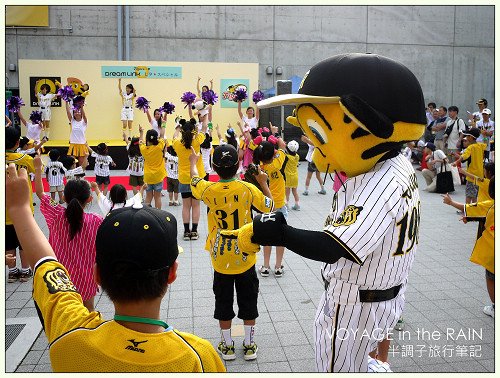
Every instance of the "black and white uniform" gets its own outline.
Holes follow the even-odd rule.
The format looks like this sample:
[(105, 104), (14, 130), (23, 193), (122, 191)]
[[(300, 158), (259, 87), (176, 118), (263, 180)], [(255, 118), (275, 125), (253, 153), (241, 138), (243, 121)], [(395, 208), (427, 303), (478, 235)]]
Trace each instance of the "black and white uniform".
[[(394, 326), (402, 313), (408, 274), (413, 262), (418, 242), (418, 231), (420, 215), (420, 203), (416, 177), (413, 167), (403, 155), (377, 163), (369, 172), (348, 179), (340, 190), (335, 194), (331, 212), (326, 221), (324, 231), (337, 240), (358, 263), (343, 258), (333, 264), (324, 264), (321, 271), (326, 286), (316, 313), (314, 326), (316, 363), (318, 372), (367, 372), (367, 356)], [(392, 288), (401, 284), (399, 292), (394, 299), (381, 302), (361, 302), (359, 290), (383, 290)]]
[(38, 99), (39, 110), (42, 114), (42, 121), (50, 121), (51, 117), (51, 104), (52, 100), (58, 96), (54, 95), (56, 94), (48, 93), (44, 95), (40, 92), (36, 94)]
[(51, 193), (58, 191), (62, 191), (64, 188), (64, 184), (63, 180), (67, 171), (64, 167), (62, 163), (58, 161), (49, 161), (46, 166), (45, 172), (50, 189)]

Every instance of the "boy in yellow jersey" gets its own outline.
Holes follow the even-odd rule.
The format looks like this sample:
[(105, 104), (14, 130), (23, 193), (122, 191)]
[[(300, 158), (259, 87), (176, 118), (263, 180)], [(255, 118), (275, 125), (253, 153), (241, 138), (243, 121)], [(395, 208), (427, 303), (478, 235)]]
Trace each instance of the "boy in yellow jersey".
[(115, 210), (106, 217), (97, 232), (95, 276), (96, 281), (112, 301), (115, 308), (114, 320), (105, 321), (99, 312), (87, 310), (65, 267), (58, 262), (52, 248), (33, 218), (29, 204), (30, 195), (26, 170), (22, 169), (17, 173), (15, 165), (9, 164), (6, 176), (6, 204), (18, 236), (30, 265), (35, 268), (33, 283), (33, 298), (50, 346), (50, 358), (53, 371), (58, 372), (225, 372), (224, 365), (210, 343), (194, 335), (178, 331), (159, 319), (160, 305), (168, 286), (176, 279), (178, 250), (176, 220), (172, 214), (136, 203), (131, 207)]
[[(283, 213), (285, 220), (289, 214), (286, 206), (285, 189), (286, 176), (285, 169), (288, 159), (285, 152), (286, 144), (282, 139), (271, 135), (267, 141), (261, 143), (259, 147), (254, 152), (254, 163), (260, 162), (262, 168), (269, 178), (269, 186), (275, 205), (275, 211)], [(274, 274), (277, 278), (282, 277), (284, 271), (284, 267), (282, 263), (285, 247), (281, 246), (276, 246), (276, 258)], [(260, 275), (264, 277), (269, 276), (270, 266), (270, 258), (272, 246), (264, 246), (264, 265), (259, 268)], [(275, 145), (279, 148), (275, 151)], [(271, 139), (275, 144), (270, 142)]]
[(255, 320), (258, 316), (257, 301), (259, 283), (255, 269), (256, 255), (239, 249), (235, 240), (228, 239), (224, 241), (220, 236), (220, 230), (235, 230), (252, 221), (252, 209), (262, 212), (270, 212), (273, 208), (273, 201), (265, 195), (270, 196), (266, 174), (261, 172), (255, 176), (263, 190), (264, 194), (258, 189), (252, 184), (239, 180), (236, 176), (239, 166), (238, 153), (232, 145), (226, 144), (217, 147), (214, 151), (212, 165), (221, 179), (215, 183), (204, 180), (200, 177), (196, 166), (199, 156), (194, 149), (190, 157), (191, 169), (191, 191), (194, 197), (203, 201), (208, 206), (208, 222), (209, 234), (206, 242), (205, 249), (210, 252), (214, 271), (213, 289), (215, 296), (215, 305), (214, 318), (219, 320), (221, 331), (221, 341), (218, 346), (218, 350), (224, 360), (232, 360), (236, 359), (234, 344), (231, 335), (231, 324), (235, 314), (233, 310), (234, 288), (236, 286), (238, 309), (238, 318), (243, 319), (245, 331), (245, 340), (243, 344), (245, 360), (252, 360), (257, 358), (257, 344), (253, 341), (254, 334)]
[[(7, 282), (12, 283), (18, 280), (21, 282), (27, 282), (32, 274), (30, 267), (24, 255), (23, 250), (18, 238), (11, 218), (7, 209), (6, 214), (5, 239), (6, 237), (5, 251), (6, 255), (10, 254), (15, 257), (8, 262), (9, 272)], [(25, 168), (29, 174), (34, 174), (34, 169), (33, 158), (23, 152), (16, 152), (19, 148), (21, 132), (19, 127), (10, 126), (5, 128), (6, 164), (14, 163), (18, 171), (21, 168)], [(29, 202), (32, 216), (34, 213), (31, 182), (29, 185)], [(19, 246), (19, 254), (21, 261), (21, 271), (16, 267), (16, 250)]]
[[(470, 130), (463, 132), (468, 146), (458, 159), (451, 165), (456, 166), (458, 162), (467, 162), (467, 172), (480, 178), (483, 178), (483, 168), (484, 152), (487, 146), (483, 143), (477, 143), (476, 140), (479, 137), (480, 133), (479, 129), (475, 128), (471, 128)], [(476, 202), (478, 194), (478, 186), (474, 184), (474, 179), (470, 177), (467, 177), (466, 190), (466, 203)]]

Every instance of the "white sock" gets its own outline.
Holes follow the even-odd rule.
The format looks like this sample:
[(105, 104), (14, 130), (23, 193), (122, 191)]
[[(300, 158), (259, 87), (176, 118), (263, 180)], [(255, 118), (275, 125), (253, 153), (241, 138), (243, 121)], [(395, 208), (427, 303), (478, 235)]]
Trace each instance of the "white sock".
[(254, 341), (254, 330), (255, 326), (249, 325), (244, 325), (245, 333), (245, 337), (244, 344), (247, 345), (251, 345)]
[(231, 346), (233, 341), (231, 335), (231, 329), (221, 329), (221, 336), (223, 337), (220, 339), (226, 343), (226, 345)]
[(305, 186), (305, 191), (308, 191), (309, 187), (307, 186)]

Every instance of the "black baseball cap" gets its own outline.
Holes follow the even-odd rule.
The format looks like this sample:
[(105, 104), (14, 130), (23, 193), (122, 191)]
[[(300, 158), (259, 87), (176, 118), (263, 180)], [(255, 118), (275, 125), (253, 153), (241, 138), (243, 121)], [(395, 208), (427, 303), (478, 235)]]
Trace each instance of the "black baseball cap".
[(177, 220), (171, 213), (151, 207), (143, 207), (140, 203), (131, 207), (127, 207), (111, 211), (105, 218), (97, 231), (96, 242), (96, 265), (107, 265), (121, 263), (128, 263), (133, 264), (139, 276), (171, 267), (177, 258), (179, 251), (177, 240)]
[(232, 167), (240, 162), (238, 158), (238, 153), (234, 146), (230, 144), (219, 145), (219, 146), (215, 148), (212, 159), (212, 164), (220, 168), (227, 168)]
[(394, 60), (376, 54), (362, 53), (350, 53), (336, 55), (320, 62), (315, 65), (305, 74), (297, 94), (280, 95), (259, 101), (258, 107), (262, 109), (280, 105), (294, 105), (307, 103), (320, 104), (342, 103), (352, 113), (356, 116), (357, 111), (356, 106), (349, 106), (348, 101), (344, 101), (345, 96), (355, 96), (367, 104), (377, 112), (382, 114), (393, 122), (400, 121), (419, 124), (427, 124), (423, 94), (420, 84), (414, 74), (404, 65)]
[(463, 132), (463, 136), (471, 136), (475, 138), (476, 139), (480, 136), (480, 132), (478, 128), (472, 128), (467, 131), (465, 131)]
[(475, 103), (479, 105), (480, 104), (488, 105), (486, 104), (488, 103), (487, 100), (484, 98), (482, 98), (480, 99)]

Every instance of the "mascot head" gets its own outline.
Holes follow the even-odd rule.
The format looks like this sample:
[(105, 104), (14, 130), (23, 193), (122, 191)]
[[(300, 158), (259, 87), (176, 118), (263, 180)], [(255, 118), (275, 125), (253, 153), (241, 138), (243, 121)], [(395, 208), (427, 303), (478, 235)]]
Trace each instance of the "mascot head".
[(389, 153), (399, 150), (405, 142), (419, 139), (423, 133), (426, 122), (425, 107), (422, 90), (418, 81), (412, 72), (400, 63), (385, 57), (373, 54), (354, 53), (337, 55), (318, 63), (309, 70), (304, 77), (297, 94), (281, 95), (258, 102), (259, 109), (282, 105), (296, 105), (292, 115), (286, 120), (293, 125), (300, 127), (306, 136), (313, 141), (315, 148), (313, 155), (313, 160), (320, 171), (325, 172), (340, 171), (351, 177), (368, 171)]

